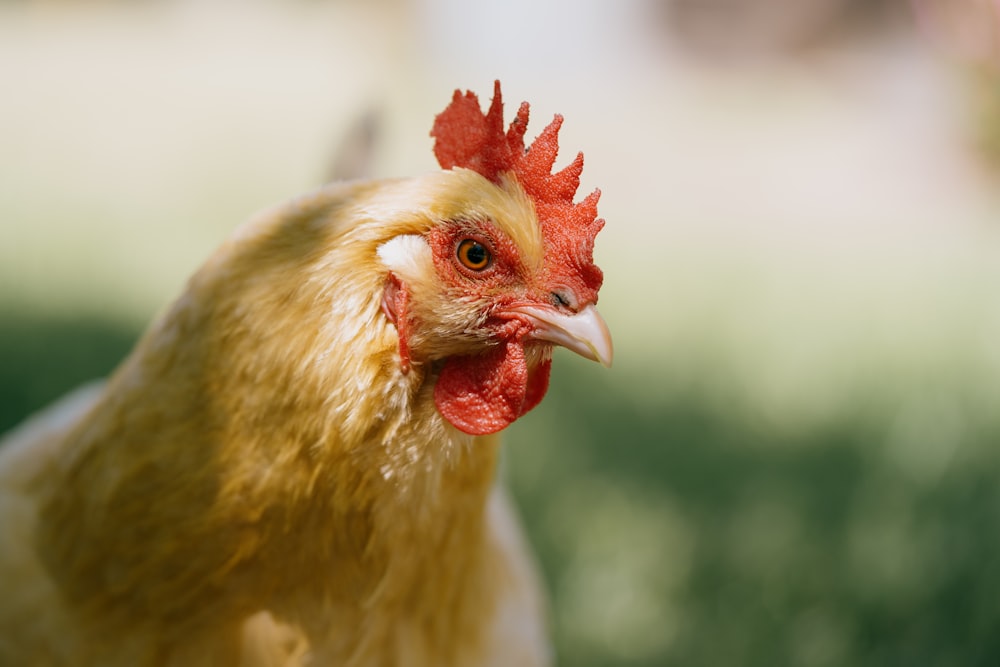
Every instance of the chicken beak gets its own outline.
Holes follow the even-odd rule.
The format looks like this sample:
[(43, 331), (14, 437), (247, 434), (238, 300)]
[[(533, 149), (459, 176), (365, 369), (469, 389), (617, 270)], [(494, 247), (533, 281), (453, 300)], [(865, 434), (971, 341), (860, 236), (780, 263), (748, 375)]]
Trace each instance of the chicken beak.
[(609, 329), (594, 305), (589, 305), (574, 314), (565, 314), (549, 307), (523, 306), (512, 308), (512, 312), (526, 317), (535, 328), (531, 335), (532, 339), (550, 342), (564, 347), (588, 359), (599, 362), (606, 367), (612, 367), (613, 347)]

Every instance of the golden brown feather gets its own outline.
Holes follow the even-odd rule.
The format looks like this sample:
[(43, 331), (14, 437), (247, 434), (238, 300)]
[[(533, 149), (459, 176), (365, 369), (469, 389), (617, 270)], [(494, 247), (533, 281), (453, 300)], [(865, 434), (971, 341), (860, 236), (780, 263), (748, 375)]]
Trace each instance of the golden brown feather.
[[(529, 202), (467, 171), (457, 170), (410, 181), (332, 186), (251, 222), (238, 231), (191, 280), (185, 293), (149, 332), (88, 408), (60, 433), (40, 432), (36, 443), (3, 445), (19, 462), (19, 489), (4, 488), (4, 522), (13, 520), (25, 530), (20, 547), (35, 544), (37, 551), (6, 557), (28, 568), (47, 598), (43, 617), (0, 616), (0, 634), (12, 638), (36, 627), (46, 636), (23, 649), (0, 644), (0, 664), (18, 664), (46, 645), (63, 655), (52, 664), (238, 664), (241, 642), (259, 653), (302, 654), (297, 638), (308, 643), (312, 664), (379, 665), (472, 665), (504, 652), (487, 619), (505, 615), (529, 626), (541, 622), (528, 559), (514, 558), (518, 537), (492, 534), (488, 512), (508, 515), (502, 506), (486, 511), (496, 469), (497, 438), (464, 435), (443, 421), (430, 399), (429, 363), (400, 372), (396, 331), (378, 310), (386, 271), (377, 254), (380, 244), (402, 234), (418, 234), (461, 213), (506, 221), (513, 238), (533, 242), (523, 218), (532, 216)], [(520, 659), (518, 665), (542, 661), (544, 646), (540, 633)], [(255, 627), (273, 640), (241, 638)], [(425, 275), (428, 300), (434, 279)], [(3, 576), (16, 576), (5, 562)]]

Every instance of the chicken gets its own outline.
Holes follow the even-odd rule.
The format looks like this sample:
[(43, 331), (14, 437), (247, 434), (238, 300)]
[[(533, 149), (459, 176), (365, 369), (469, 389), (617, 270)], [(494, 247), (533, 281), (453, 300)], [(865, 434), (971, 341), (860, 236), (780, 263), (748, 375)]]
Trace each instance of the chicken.
[(145, 335), (107, 383), (82, 389), (13, 432), (0, 450), (0, 665), (399, 665), (418, 666), (537, 665), (549, 663), (542, 595), (517, 520), (495, 479), (500, 431), (537, 404), (547, 390), (553, 346), (558, 345), (610, 366), (613, 345), (595, 306), (603, 275), (592, 259), (599, 191), (574, 204), (583, 154), (553, 175), (560, 116), (525, 150), (528, 104), (523, 104), (505, 133), (499, 81), (486, 114), (473, 93), (458, 93), (433, 123), (434, 152), (443, 170), (410, 179), (333, 184), (261, 216), (238, 229), (190, 280), (184, 293)]

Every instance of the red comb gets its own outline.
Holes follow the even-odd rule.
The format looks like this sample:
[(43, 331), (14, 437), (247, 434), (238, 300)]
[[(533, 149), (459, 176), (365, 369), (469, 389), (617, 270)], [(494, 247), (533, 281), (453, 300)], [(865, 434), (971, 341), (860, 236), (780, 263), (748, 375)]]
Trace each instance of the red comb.
[(512, 175), (533, 201), (546, 244), (571, 261), (583, 275), (585, 285), (595, 299), (602, 280), (601, 271), (593, 264), (592, 255), (594, 238), (605, 222), (596, 218), (600, 191), (596, 190), (577, 204), (573, 204), (583, 167), (583, 154), (579, 152), (569, 165), (556, 173), (551, 173), (558, 151), (558, 133), (564, 118), (558, 114), (526, 150), (523, 138), (528, 124), (529, 106), (526, 101), (521, 104), (506, 133), (503, 129), (503, 106), (500, 83), (496, 80), (492, 102), (486, 114), (481, 113), (478, 97), (469, 90), (464, 95), (457, 89), (449, 106), (435, 118), (431, 136), (435, 138), (434, 153), (442, 169), (461, 167), (475, 171), (496, 184), (504, 173)]

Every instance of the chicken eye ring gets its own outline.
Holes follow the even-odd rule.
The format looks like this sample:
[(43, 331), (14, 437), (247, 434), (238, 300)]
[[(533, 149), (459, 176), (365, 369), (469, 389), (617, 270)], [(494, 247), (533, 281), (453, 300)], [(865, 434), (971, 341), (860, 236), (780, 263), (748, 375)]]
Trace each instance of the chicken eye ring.
[(486, 245), (475, 239), (471, 238), (465, 238), (458, 243), (456, 251), (456, 257), (463, 267), (472, 271), (479, 272), (485, 271), (492, 265), (493, 257), (491, 252)]

